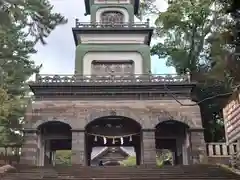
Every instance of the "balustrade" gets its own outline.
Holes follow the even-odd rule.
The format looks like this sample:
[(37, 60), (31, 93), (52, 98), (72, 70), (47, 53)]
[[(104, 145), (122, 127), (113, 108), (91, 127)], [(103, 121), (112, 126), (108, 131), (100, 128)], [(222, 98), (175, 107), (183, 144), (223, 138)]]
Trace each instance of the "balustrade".
[(230, 157), (234, 154), (236, 154), (239, 150), (237, 144), (238, 143), (235, 143), (228, 145), (225, 143), (208, 143), (206, 149), (207, 147), (207, 153), (209, 157)]
[(88, 22), (80, 22), (79, 19), (76, 19), (75, 22), (75, 28), (150, 28), (150, 24), (149, 19), (145, 22), (133, 23), (123, 23), (125, 22), (118, 23), (112, 22), (114, 23), (106, 23), (98, 22), (94, 23)]
[(190, 79), (189, 75), (183, 75), (165, 74), (161, 74), (151, 75), (147, 74), (143, 75), (139, 75), (135, 74), (136, 75), (118, 76), (113, 75), (105, 76), (95, 76), (91, 75), (87, 76), (80, 75), (74, 74), (76, 75), (42, 75), (38, 74), (37, 73), (35, 82), (38, 83), (87, 83), (102, 84), (123, 83), (182, 83), (190, 83)]

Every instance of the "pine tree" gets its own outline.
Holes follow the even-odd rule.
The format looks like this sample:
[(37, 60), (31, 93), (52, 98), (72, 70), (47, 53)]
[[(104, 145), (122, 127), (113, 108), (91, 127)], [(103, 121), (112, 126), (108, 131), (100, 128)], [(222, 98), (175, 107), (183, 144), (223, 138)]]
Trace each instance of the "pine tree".
[(44, 38), (46, 38), (56, 26), (67, 23), (67, 21), (61, 14), (57, 13), (53, 13), (52, 8), (53, 10), (53, 6), (50, 4), (49, 0), (0, 0), (0, 31), (2, 28), (6, 29), (12, 26), (12, 24), (17, 22), (19, 24), (24, 25), (26, 29), (31, 36), (35, 37), (35, 41), (39, 41), (40, 40), (44, 45), (45, 43)]
[(21, 143), (21, 136), (15, 132), (20, 129), (22, 124), (26, 106), (29, 100), (28, 95), (29, 89), (27, 81), (33, 74), (38, 72), (40, 67), (35, 65), (34, 61), (30, 59), (30, 55), (36, 53), (35, 46), (38, 41), (45, 43), (45, 39), (57, 25), (67, 23), (66, 19), (58, 13), (52, 13), (52, 7), (48, 0), (0, 0), (0, 107), (0, 145), (8, 145), (14, 143)]

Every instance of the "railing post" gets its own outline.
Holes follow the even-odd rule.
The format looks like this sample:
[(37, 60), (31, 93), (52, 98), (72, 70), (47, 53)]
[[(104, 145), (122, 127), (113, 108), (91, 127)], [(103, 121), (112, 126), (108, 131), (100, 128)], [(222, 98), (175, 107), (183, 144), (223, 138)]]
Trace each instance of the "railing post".
[(150, 19), (148, 17), (146, 24), (146, 25), (149, 29), (150, 25)]
[(140, 74), (122, 75), (118, 75), (114, 74), (114, 71), (107, 75), (94, 75), (96, 76), (90, 75), (82, 75), (75, 73), (71, 75), (44, 75), (36, 74), (35, 81), (35, 82), (40, 83), (51, 83), (74, 82), (79, 81), (77, 82), (87, 83), (91, 81), (91, 82), (98, 83), (104, 83), (102, 82), (109, 83), (117, 83), (121, 82), (122, 83), (126, 82), (137, 83), (145, 82), (147, 80), (152, 83), (164, 82), (168, 83), (169, 82), (174, 82), (176, 83), (186, 81), (190, 83), (191, 82), (189, 73), (188, 75), (178, 75), (168, 74), (170, 75), (164, 74), (161, 75), (157, 74), (152, 74), (150, 70), (145, 74)]
[(39, 73), (36, 73), (35, 77), (35, 81), (38, 82), (40, 81), (41, 77)]
[(191, 76), (189, 71), (185, 74), (187, 74), (187, 80), (190, 84), (191, 80)]
[(78, 28), (80, 23), (79, 24), (79, 19), (77, 17), (75, 20), (75, 27)]

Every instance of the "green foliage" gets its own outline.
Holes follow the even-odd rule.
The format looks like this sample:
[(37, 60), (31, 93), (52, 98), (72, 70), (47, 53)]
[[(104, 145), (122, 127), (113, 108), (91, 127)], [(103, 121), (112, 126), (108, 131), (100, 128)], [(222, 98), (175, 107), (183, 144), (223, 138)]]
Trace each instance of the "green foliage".
[(65, 24), (67, 21), (61, 14), (57, 13), (53, 13), (52, 8), (53, 10), (53, 6), (51, 5), (49, 0), (14, 0), (16, 1), (8, 0), (0, 0), (0, 27), (4, 29), (7, 29), (13, 26), (11, 25), (17, 23), (25, 26), (25, 30), (27, 30), (30, 35), (35, 38), (35, 42), (39, 40), (43, 43), (45, 43), (44, 38), (46, 38), (55, 27), (61, 24)]
[[(199, 0), (201, 1), (193, 0), (179, 1), (173, 0), (169, 6), (166, 12), (161, 12), (155, 22), (157, 28), (157, 32), (156, 32), (159, 37), (164, 39), (164, 43), (159, 43), (153, 47), (151, 51), (153, 55), (157, 55), (161, 58), (167, 58), (167, 66), (175, 66), (177, 73), (184, 73), (188, 68), (192, 74), (193, 73), (201, 71), (208, 71), (208, 67), (211, 63), (210, 61), (206, 62), (206, 58), (208, 60), (209, 53), (212, 49), (212, 44), (208, 40), (208, 36), (216, 31), (220, 31), (225, 28), (220, 28), (224, 23), (225, 20), (223, 14), (220, 9), (213, 10), (213, 2), (208, 0)], [(222, 51), (221, 47), (218, 50)]]
[(136, 156), (129, 156), (129, 157), (121, 162), (121, 165), (126, 166), (136, 166)]
[(172, 154), (172, 152), (170, 150), (164, 149), (162, 150), (158, 150), (157, 153), (156, 162), (157, 160), (157, 166), (158, 166), (160, 167), (164, 165), (164, 162), (168, 161), (172, 162), (172, 157), (173, 159)]
[(71, 150), (63, 150), (59, 151), (56, 151), (56, 164), (69, 165), (71, 165), (71, 154), (72, 156)]
[(1, 105), (0, 136), (0, 144), (5, 145), (15, 143), (19, 144), (22, 141), (21, 134), (17, 134), (15, 130), (19, 130), (24, 122), (24, 117), (25, 109), (30, 99), (28, 93), (30, 92), (27, 81), (33, 74), (38, 72), (41, 67), (35, 65), (34, 61), (30, 60), (30, 55), (36, 53), (35, 46), (38, 41), (45, 43), (44, 38), (46, 38), (57, 25), (66, 23), (66, 20), (59, 13), (53, 13), (51, 5), (48, 0), (0, 0), (0, 79), (0, 86), (5, 94), (1, 94), (3, 99), (6, 98), (4, 103), (3, 101)]
[[(183, 74), (190, 70), (191, 79), (196, 81), (200, 84), (193, 90), (193, 95), (197, 101), (201, 101), (209, 97), (225, 93), (231, 91), (230, 87), (233, 85), (236, 80), (238, 67), (236, 62), (226, 60), (226, 57), (229, 57), (233, 51), (232, 43), (230, 39), (231, 35), (230, 29), (233, 24), (232, 20), (226, 14), (226, 10), (222, 8), (225, 7), (217, 1), (205, 0), (186, 0), (182, 1), (176, 0), (171, 0), (166, 11), (158, 14), (158, 17), (155, 22), (156, 28), (156, 35), (163, 40), (152, 47), (151, 51), (152, 55), (156, 55), (160, 58), (165, 58), (167, 61), (167, 66), (171, 66), (175, 67), (178, 74)], [(224, 132), (222, 116), (222, 112), (223, 98), (216, 98), (212, 100), (203, 102), (199, 104), (201, 109), (203, 121), (203, 125), (206, 130), (205, 135), (206, 141), (224, 141)]]
[[(222, 109), (224, 104), (225, 98), (226, 97), (221, 97), (223, 98), (217, 98), (206, 101), (200, 103), (200, 108), (203, 122), (204, 132), (205, 141), (208, 142), (224, 142), (225, 140), (225, 135), (223, 118)], [(220, 84), (216, 85), (218, 84), (208, 85), (210, 84), (202, 85), (202, 84), (197, 87), (195, 92), (197, 97), (201, 100), (221, 94), (223, 94), (229, 92), (229, 90), (220, 83)]]
[(159, 13), (158, 9), (155, 4), (156, 0), (141, 0), (140, 3), (140, 10), (139, 17), (141, 20), (143, 16), (150, 14), (157, 14)]
[[(129, 166), (127, 167), (132, 166), (136, 166), (136, 156), (129, 156), (128, 158), (122, 161), (121, 160), (121, 165), (124, 166)], [(158, 165), (159, 167), (163, 166), (163, 161), (169, 158), (157, 157), (156, 160), (157, 167)]]

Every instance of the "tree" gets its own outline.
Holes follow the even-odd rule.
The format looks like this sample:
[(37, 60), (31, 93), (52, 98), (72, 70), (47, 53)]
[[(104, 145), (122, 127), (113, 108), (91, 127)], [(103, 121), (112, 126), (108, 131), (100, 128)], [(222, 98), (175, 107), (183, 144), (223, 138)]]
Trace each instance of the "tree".
[(56, 164), (58, 164), (71, 165), (71, 158), (72, 152), (69, 150), (63, 150), (59, 151), (56, 151)]
[(136, 156), (129, 156), (128, 158), (122, 161), (121, 160), (121, 165), (126, 166), (136, 166)]
[(7, 29), (12, 27), (12, 24), (17, 23), (25, 26), (25, 30), (33, 37), (34, 37), (36, 41), (40, 40), (44, 45), (45, 43), (44, 38), (46, 38), (56, 26), (67, 23), (67, 21), (61, 14), (57, 13), (53, 13), (52, 8), (53, 10), (53, 6), (50, 4), (49, 0), (0, 0), (0, 30)]
[(141, 19), (143, 15), (144, 16), (150, 14), (158, 14), (160, 13), (156, 5), (155, 6), (156, 0), (142, 0), (140, 4), (140, 17)]
[(210, 62), (205, 62), (208, 60), (209, 52), (211, 50), (208, 46), (213, 44), (208, 42), (208, 36), (214, 33), (218, 33), (224, 28), (219, 28), (224, 24), (225, 20), (221, 11), (214, 7), (213, 1), (205, 0), (191, 0), (181, 1), (173, 0), (169, 6), (166, 12), (160, 13), (155, 23), (157, 27), (157, 34), (160, 38), (164, 38), (164, 43), (159, 43), (152, 48), (152, 54), (157, 55), (161, 58), (167, 58), (167, 66), (175, 66), (177, 73), (184, 73), (188, 68), (192, 74), (192, 75), (197, 72), (204, 71), (208, 71), (208, 67)]
[(8, 123), (7, 122), (7, 118), (11, 109), (11, 102), (9, 102), (9, 100), (8, 95), (4, 89), (0, 89), (0, 134), (5, 134), (1, 136), (0, 137), (0, 146), (8, 142), (7, 136), (5, 135), (7, 132), (6, 128), (5, 128)]
[[(178, 74), (183, 74), (190, 70), (191, 75), (191, 79), (198, 82), (197, 88), (193, 91), (198, 101), (202, 100), (209, 97), (228, 92), (228, 86), (225, 85), (228, 80), (228, 72), (226, 71), (225, 56), (231, 54), (232, 49), (227, 44), (223, 35), (228, 29), (231, 20), (225, 16), (225, 12), (220, 5), (216, 1), (204, 0), (186, 0), (182, 1), (176, 0), (171, 0), (166, 12), (160, 12), (155, 22), (156, 28), (156, 34), (159, 38), (163, 39), (163, 43), (160, 42), (151, 48), (152, 55), (157, 55), (161, 58), (167, 59), (167, 65), (175, 67)], [(199, 103), (202, 112), (203, 126), (206, 128), (205, 133), (205, 141), (220, 141), (224, 140), (224, 130), (222, 120), (222, 99), (216, 99)]]
[[(35, 52), (34, 47), (35, 43), (27, 39), (27, 34), (22, 31), (24, 26), (20, 25), (12, 25), (12, 27), (5, 31), (0, 32), (0, 44), (4, 45), (0, 47), (0, 60), (1, 87), (7, 94), (7, 100), (11, 102), (11, 108), (7, 108), (9, 113), (4, 114), (5, 119), (4, 124), (1, 123), (4, 133), (1, 133), (1, 138), (4, 139), (4, 143), (9, 142), (14, 142), (19, 144), (20, 136), (13, 132), (21, 128), (22, 120), (25, 110), (26, 102), (27, 104), (26, 94), (28, 90), (28, 86), (26, 82), (32, 74), (38, 72), (39, 67), (35, 66), (34, 62), (29, 59), (30, 54)], [(2, 106), (5, 110), (5, 106), (9, 105), (3, 102)]]
[(56, 26), (67, 22), (60, 14), (52, 12), (52, 7), (48, 0), (0, 0), (0, 78), (0, 86), (4, 93), (5, 91), (4, 97), (6, 97), (7, 101), (11, 102), (11, 106), (9, 109), (7, 103), (1, 103), (2, 109), (7, 109), (6, 113), (1, 114), (1, 120), (0, 124), (1, 128), (0, 139), (1, 143), (6, 145), (10, 143), (21, 143), (21, 135), (14, 133), (21, 128), (24, 118), (25, 109), (28, 103), (29, 98), (28, 97), (29, 88), (27, 82), (30, 76), (38, 72), (41, 66), (36, 66), (34, 61), (30, 60), (30, 55), (36, 53), (35, 46), (38, 41), (45, 43), (44, 38), (48, 36), (49, 34)]

